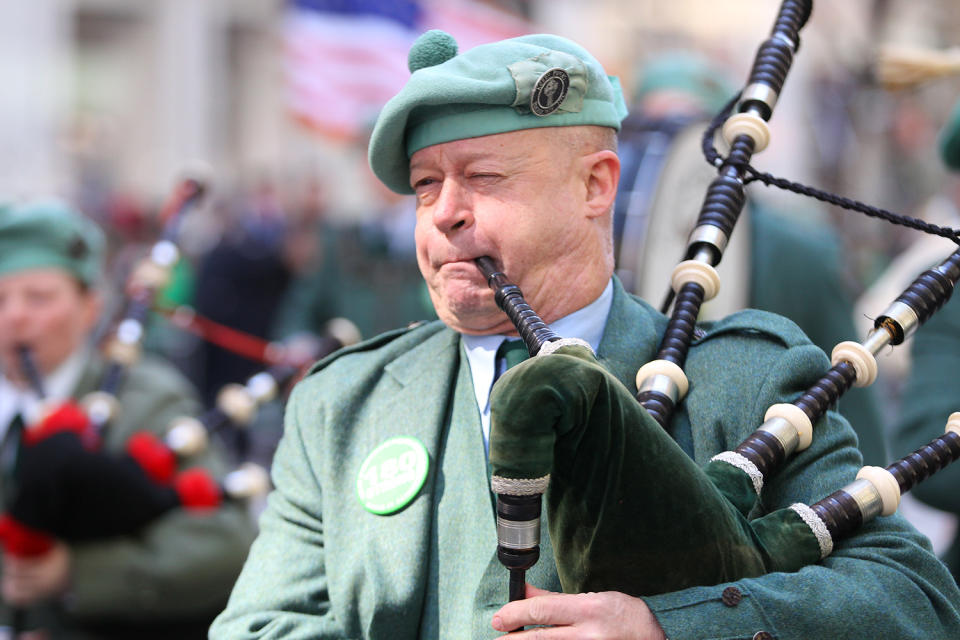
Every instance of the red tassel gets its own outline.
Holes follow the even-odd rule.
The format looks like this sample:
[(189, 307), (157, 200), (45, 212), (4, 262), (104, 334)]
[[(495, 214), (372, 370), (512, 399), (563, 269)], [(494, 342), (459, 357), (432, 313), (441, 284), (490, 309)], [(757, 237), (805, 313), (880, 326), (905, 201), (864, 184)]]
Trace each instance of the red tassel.
[(92, 424), (87, 414), (79, 405), (69, 401), (64, 403), (46, 415), (39, 424), (25, 431), (24, 436), (24, 444), (31, 445), (61, 432), (71, 432), (76, 434), (86, 449), (95, 450), (99, 445), (97, 434), (93, 431)]
[(219, 487), (207, 471), (199, 468), (195, 468), (179, 473), (174, 480), (174, 486), (183, 506), (189, 509), (210, 509), (218, 507), (221, 502), (221, 493)]
[(169, 485), (176, 472), (177, 461), (175, 455), (153, 432), (141, 431), (134, 434), (128, 441), (126, 446), (128, 454), (136, 461), (152, 480), (161, 485)]
[(37, 557), (45, 554), (52, 548), (54, 543), (53, 538), (40, 531), (31, 528), (24, 525), (5, 513), (0, 519), (0, 540), (6, 553), (20, 557)]

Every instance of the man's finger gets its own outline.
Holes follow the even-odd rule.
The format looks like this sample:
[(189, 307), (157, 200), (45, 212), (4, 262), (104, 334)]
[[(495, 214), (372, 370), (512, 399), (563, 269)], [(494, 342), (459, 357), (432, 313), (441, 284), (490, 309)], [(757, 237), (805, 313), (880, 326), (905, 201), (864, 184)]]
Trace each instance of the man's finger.
[[(544, 595), (537, 595), (533, 597), (508, 603), (494, 614), (492, 625), (497, 631), (511, 631), (522, 626), (537, 625), (569, 625), (580, 618), (579, 596), (575, 594), (555, 594), (536, 589)], [(528, 590), (537, 588), (528, 586)]]
[(526, 587), (525, 598), (531, 598), (544, 595), (553, 595), (558, 593), (538, 588), (534, 586), (529, 583), (526, 583)]

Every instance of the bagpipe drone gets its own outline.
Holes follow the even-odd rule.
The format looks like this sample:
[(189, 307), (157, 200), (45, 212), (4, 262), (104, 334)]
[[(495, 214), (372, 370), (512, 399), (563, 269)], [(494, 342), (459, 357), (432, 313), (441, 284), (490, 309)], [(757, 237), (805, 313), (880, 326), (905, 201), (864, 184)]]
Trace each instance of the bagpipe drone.
[[(38, 421), (23, 430), (8, 510), (0, 519), (0, 541), (8, 554), (34, 556), (48, 552), (55, 539), (74, 542), (133, 534), (171, 509), (184, 508), (201, 515), (227, 501), (243, 501), (263, 495), (270, 488), (266, 469), (247, 461), (220, 478), (194, 463), (207, 447), (211, 436), (230, 428), (242, 432), (249, 426), (260, 406), (278, 397), (303, 369), (284, 355), (282, 346), (259, 341), (259, 358), (269, 366), (242, 384), (229, 384), (219, 391), (215, 406), (200, 416), (182, 416), (173, 420), (163, 435), (143, 430), (131, 435), (120, 454), (104, 451), (101, 444), (121, 408), (117, 396), (127, 370), (141, 357), (145, 323), (181, 254), (175, 242), (179, 223), (187, 208), (198, 201), (205, 189), (201, 181), (190, 176), (179, 182), (161, 212), (163, 232), (146, 257), (135, 266), (127, 280), (125, 311), (103, 348), (107, 364), (98, 389), (79, 400), (46, 407)], [(310, 358), (319, 358), (360, 338), (353, 324), (341, 319), (330, 324)], [(184, 324), (182, 311), (180, 324), (231, 349), (240, 333), (196, 318)], [(28, 347), (17, 348), (23, 373), (38, 397), (44, 398), (43, 383)], [(247, 355), (258, 338), (243, 335)]]
[[(832, 367), (794, 401), (775, 404), (767, 410), (763, 424), (736, 448), (716, 455), (702, 468), (670, 437), (672, 415), (690, 388), (683, 368), (696, 332), (700, 307), (720, 287), (717, 266), (745, 201), (744, 184), (755, 179), (960, 242), (957, 233), (761, 174), (748, 164), (752, 155), (768, 145), (768, 124), (799, 42), (799, 32), (811, 13), (812, 1), (784, 0), (769, 38), (760, 45), (746, 88), (711, 125), (704, 137), (705, 156), (718, 168), (718, 176), (709, 186), (683, 261), (674, 270), (671, 285), (676, 297), (655, 358), (638, 370), (635, 394), (598, 363), (590, 347), (554, 334), (524, 301), (521, 293), (488, 257), (476, 261), (494, 292), (497, 304), (511, 319), (533, 358), (530, 363), (512, 370), (499, 381), (491, 394), (490, 485), (497, 498), (498, 557), (510, 572), (510, 600), (524, 597), (524, 574), (539, 558), (541, 501), (545, 494), (550, 538), (562, 587), (567, 592), (616, 590), (640, 597), (782, 571), (795, 571), (829, 556), (835, 543), (875, 517), (895, 513), (901, 494), (960, 457), (960, 412), (949, 416), (946, 433), (886, 467), (863, 467), (853, 482), (812, 505), (797, 504), (758, 516), (764, 482), (792, 456), (810, 446), (816, 426), (848, 388), (871, 385), (877, 374), (876, 355), (888, 346), (900, 344), (948, 300), (960, 276), (960, 249), (921, 275), (878, 317), (864, 343), (843, 342), (832, 351)], [(713, 133), (721, 124), (730, 152), (724, 159), (712, 148)], [(631, 522), (670, 523), (666, 526), (630, 527)], [(672, 480), (662, 489), (665, 471)]]

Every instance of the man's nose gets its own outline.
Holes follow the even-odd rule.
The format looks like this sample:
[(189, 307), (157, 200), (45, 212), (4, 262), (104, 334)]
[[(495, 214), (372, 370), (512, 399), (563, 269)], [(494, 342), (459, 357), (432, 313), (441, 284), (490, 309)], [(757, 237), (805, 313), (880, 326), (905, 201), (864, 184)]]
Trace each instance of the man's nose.
[(17, 296), (6, 296), (0, 306), (0, 327), (5, 332), (13, 332), (24, 327), (29, 321), (29, 316), (26, 304)]
[(468, 193), (457, 180), (445, 180), (440, 193), (433, 212), (434, 226), (443, 233), (449, 233), (471, 226), (474, 220), (471, 200)]

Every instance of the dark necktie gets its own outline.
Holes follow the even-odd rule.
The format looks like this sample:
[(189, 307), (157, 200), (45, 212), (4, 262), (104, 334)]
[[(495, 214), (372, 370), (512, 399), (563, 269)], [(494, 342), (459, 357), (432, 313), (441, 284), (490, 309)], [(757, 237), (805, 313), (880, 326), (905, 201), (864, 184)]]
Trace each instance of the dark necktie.
[(24, 420), (18, 412), (9, 425), (0, 444), (0, 480), (4, 501), (8, 502), (15, 489), (16, 466), (24, 428)]
[[(499, 377), (501, 370), (505, 371), (525, 360), (529, 357), (529, 353), (523, 341), (518, 339), (507, 339), (502, 342), (497, 351), (495, 362), (497, 375), (494, 377)], [(505, 368), (501, 366), (501, 362), (505, 363)]]

